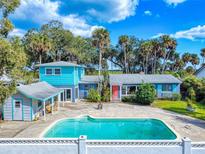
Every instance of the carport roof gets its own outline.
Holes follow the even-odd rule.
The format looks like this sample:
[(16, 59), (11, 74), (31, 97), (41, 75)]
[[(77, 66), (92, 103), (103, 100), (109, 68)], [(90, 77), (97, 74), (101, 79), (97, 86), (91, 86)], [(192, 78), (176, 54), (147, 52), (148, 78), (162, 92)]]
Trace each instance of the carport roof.
[(37, 82), (39, 83), (35, 83), (27, 85), (21, 85), (17, 87), (17, 90), (21, 93), (25, 95), (26, 97), (38, 100), (44, 101), (56, 95), (61, 92), (62, 92), (62, 89), (59, 89), (52, 86), (46, 82)]

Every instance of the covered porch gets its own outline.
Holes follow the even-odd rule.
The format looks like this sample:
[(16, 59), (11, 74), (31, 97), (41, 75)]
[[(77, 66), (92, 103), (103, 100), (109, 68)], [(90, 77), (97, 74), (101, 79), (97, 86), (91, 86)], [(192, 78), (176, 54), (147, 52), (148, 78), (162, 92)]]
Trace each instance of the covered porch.
[(31, 121), (40, 119), (42, 116), (46, 121), (46, 115), (48, 114), (52, 114), (59, 110), (61, 100), (60, 97), (63, 90), (56, 88), (52, 86), (46, 82), (38, 82), (40, 83), (35, 83), (30, 85), (20, 86), (18, 89), (19, 91), (27, 97), (29, 97), (31, 100), (30, 106), (23, 106), (23, 111), (25, 112), (29, 110), (30, 107), (30, 113)]

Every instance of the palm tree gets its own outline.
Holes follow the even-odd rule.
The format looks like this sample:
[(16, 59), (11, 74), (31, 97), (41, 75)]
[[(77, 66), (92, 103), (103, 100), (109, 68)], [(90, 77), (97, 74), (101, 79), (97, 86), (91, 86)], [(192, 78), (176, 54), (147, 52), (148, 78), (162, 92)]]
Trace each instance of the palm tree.
[(186, 69), (186, 72), (190, 74), (194, 74), (195, 71), (193, 67), (192, 66), (188, 66)]
[(153, 46), (151, 41), (146, 41), (142, 43), (140, 47), (141, 52), (139, 53), (141, 53), (141, 57), (143, 57), (143, 65), (144, 73), (147, 74), (148, 72), (148, 66), (150, 58), (150, 54), (151, 55), (153, 50)]
[(128, 72), (127, 63), (127, 46), (129, 41), (129, 37), (127, 35), (123, 35), (119, 37), (119, 42), (118, 40), (119, 44), (123, 47), (122, 48), (124, 55), (124, 70), (126, 74)]
[(160, 40), (163, 47), (163, 60), (162, 69), (161, 73), (163, 73), (166, 67), (167, 62), (170, 58), (171, 54), (175, 52), (177, 44), (176, 40), (172, 38), (168, 35), (162, 35), (161, 37), (160, 35)]
[(203, 48), (202, 47), (201, 52), (200, 54), (203, 59), (202, 64), (203, 62), (202, 66), (204, 64), (205, 60), (205, 48)]
[(99, 28), (95, 29), (92, 33), (93, 44), (99, 52), (99, 66), (98, 75), (100, 83), (99, 91), (101, 94), (101, 83), (100, 78), (102, 66), (102, 54), (109, 48), (110, 44), (110, 37), (109, 33), (106, 29), (102, 28)]
[(187, 52), (182, 55), (182, 59), (184, 62), (186, 64), (191, 61), (192, 58), (190, 53)]
[(152, 40), (151, 40), (153, 47), (153, 57), (152, 70), (152, 74), (155, 74), (156, 72), (156, 67), (158, 58), (159, 60), (160, 54), (161, 45), (158, 39), (154, 39)]
[(38, 53), (39, 57), (39, 62), (41, 65), (42, 61), (42, 57), (43, 53), (44, 53), (48, 52), (51, 48), (51, 42), (49, 38), (45, 35), (39, 33), (35, 33), (37, 34), (33, 35), (30, 43), (30, 47), (34, 50), (33, 51)]
[(194, 67), (196, 71), (196, 65), (200, 64), (199, 63), (199, 58), (197, 54), (191, 54), (191, 61), (190, 61), (193, 66), (194, 66)]

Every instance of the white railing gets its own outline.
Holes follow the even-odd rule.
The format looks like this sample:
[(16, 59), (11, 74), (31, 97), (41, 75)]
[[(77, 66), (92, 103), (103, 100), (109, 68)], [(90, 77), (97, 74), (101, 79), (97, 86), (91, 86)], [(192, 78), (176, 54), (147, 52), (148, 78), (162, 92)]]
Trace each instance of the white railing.
[(205, 142), (194, 142), (192, 143), (190, 139), (186, 138), (179, 140), (175, 141), (167, 140), (144, 140), (140, 141), (136, 140), (87, 140), (86, 136), (80, 136), (79, 140), (78, 138), (69, 139), (0, 139), (0, 154), (6, 154), (27, 153), (31, 154), (42, 153), (56, 154), (56, 153), (79, 154), (125, 154), (123, 153), (130, 154), (187, 154), (205, 154)]

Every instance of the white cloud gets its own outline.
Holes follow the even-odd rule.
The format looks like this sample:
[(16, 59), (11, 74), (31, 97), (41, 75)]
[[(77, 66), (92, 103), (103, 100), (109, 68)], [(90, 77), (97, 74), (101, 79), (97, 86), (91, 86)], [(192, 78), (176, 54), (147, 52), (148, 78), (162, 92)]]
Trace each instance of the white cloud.
[(159, 33), (151, 37), (153, 39), (158, 38), (163, 35), (167, 35), (163, 33)]
[(144, 14), (148, 16), (152, 16), (152, 12), (148, 10), (147, 10), (143, 12), (145, 13)]
[[(96, 8), (92, 8), (87, 10), (87, 13), (92, 16), (98, 18), (99, 20), (109, 22), (109, 23), (114, 22), (120, 21), (125, 19), (130, 16), (134, 16), (135, 14), (136, 8), (138, 4), (139, 0), (105, 0), (101, 1), (93, 0), (80, 0), (80, 1), (88, 3), (96, 4), (96, 5), (100, 7)], [(104, 9), (99, 9), (99, 8), (103, 8)]]
[(164, 0), (167, 4), (176, 6), (177, 5), (186, 1), (187, 0)]
[(174, 34), (172, 34), (172, 36), (178, 39), (179, 38), (183, 38), (193, 40), (201, 40), (205, 39), (205, 25), (199, 25), (199, 26), (191, 28), (191, 29), (179, 31)]
[(58, 13), (60, 5), (60, 1), (54, 1), (56, 2), (49, 0), (45, 0), (45, 2), (42, 0), (21, 0), (21, 4), (20, 7), (17, 8), (12, 18), (20, 20), (25, 20), (25, 22), (29, 20), (35, 23), (40, 24), (44, 24), (50, 21), (51, 20), (57, 20), (61, 21), (64, 25), (65, 28), (70, 30), (72, 31), (74, 35), (80, 35), (85, 37), (89, 37), (91, 34), (92, 30), (99, 26), (96, 25), (92, 26), (93, 25), (89, 25), (85, 19), (77, 15), (78, 14), (61, 15)]
[[(177, 39), (182, 39), (197, 40), (203, 40), (201, 41), (205, 40), (205, 25), (200, 25), (195, 27), (194, 27), (187, 30), (185, 30), (179, 31), (174, 34), (166, 34)], [(161, 35), (165, 35), (165, 33), (159, 33), (156, 35), (152, 36), (152, 38), (157, 38), (161, 36)]]
[(13, 29), (9, 34), (9, 36), (12, 36), (10, 37), (14, 36), (23, 37), (26, 32), (25, 30), (17, 28)]

